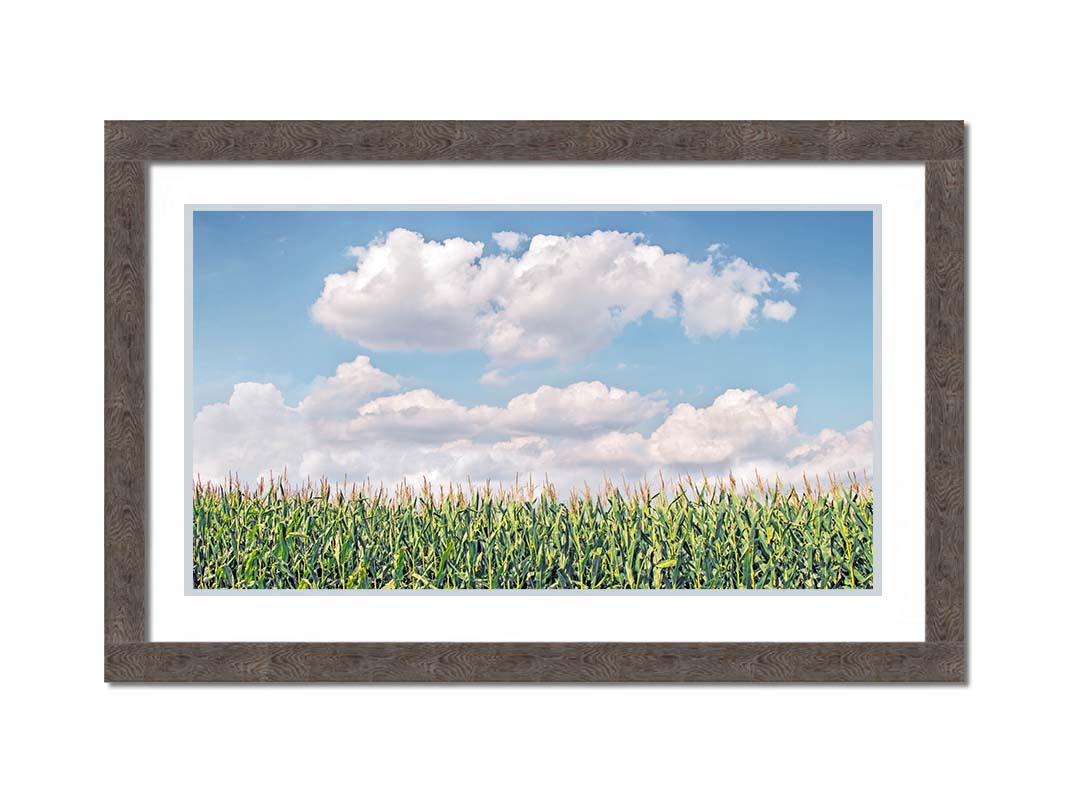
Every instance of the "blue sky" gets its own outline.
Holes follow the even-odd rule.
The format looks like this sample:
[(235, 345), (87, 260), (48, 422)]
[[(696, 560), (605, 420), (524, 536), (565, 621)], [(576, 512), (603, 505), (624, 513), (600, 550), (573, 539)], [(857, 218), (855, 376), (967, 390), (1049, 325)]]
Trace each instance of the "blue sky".
[(194, 469), (210, 479), (285, 473), (311, 479), (478, 481), (550, 476), (559, 487), (668, 474), (774, 474), (790, 481), (820, 473), (873, 472), (873, 219), (870, 211), (390, 211), (316, 211), (198, 211), (194, 213)]
[[(853, 427), (872, 416), (873, 278), (872, 213), (863, 211), (199, 211), (194, 216), (194, 408), (225, 400), (237, 381), (272, 381), (294, 403), (317, 375), (331, 375), (337, 364), (360, 354), (372, 355), (375, 366), (466, 404), (505, 402), (512, 394), (542, 385), (592, 379), (644, 392), (660, 390), (696, 404), (731, 386), (769, 391), (788, 382), (797, 385), (798, 425), (804, 430)], [(786, 325), (765, 320), (741, 334), (692, 340), (675, 321), (649, 318), (628, 327), (610, 345), (575, 364), (544, 363), (528, 365), (507, 386), (486, 386), (477, 382), (490, 360), (482, 353), (377, 352), (340, 337), (312, 321), (309, 313), (327, 274), (349, 270), (354, 262), (346, 248), (365, 244), (399, 226), (435, 240), (457, 237), (486, 243), (486, 253), (499, 252), (491, 233), (504, 230), (579, 236), (599, 229), (643, 232), (648, 242), (696, 261), (706, 257), (709, 244), (722, 243), (724, 252), (771, 272), (799, 272), (802, 291), (788, 298), (798, 311)]]

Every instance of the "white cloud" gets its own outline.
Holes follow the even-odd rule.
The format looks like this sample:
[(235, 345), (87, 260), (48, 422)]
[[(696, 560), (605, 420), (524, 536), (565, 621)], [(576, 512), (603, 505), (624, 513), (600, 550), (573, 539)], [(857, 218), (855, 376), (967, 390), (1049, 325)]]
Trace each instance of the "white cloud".
[(482, 307), (494, 295), (493, 277), (475, 266), (484, 246), (461, 239), (428, 242), (412, 231), (397, 228), (381, 240), (373, 242), (356, 255), (359, 264), (355, 271), (327, 276), (320, 296), (310, 311), (314, 320), (325, 327), (373, 349), (450, 351), (477, 347), (478, 340), (475, 322)]
[(787, 301), (779, 301), (765, 300), (763, 306), (762, 312), (764, 317), (783, 322), (787, 322), (796, 314), (796, 309), (792, 304)]
[(796, 425), (797, 407), (779, 404), (778, 399), (794, 390), (793, 384), (788, 384), (765, 396), (753, 390), (730, 389), (717, 397), (711, 405), (699, 409), (687, 404), (676, 405), (664, 423), (648, 437), (652, 461), (667, 474), (700, 473), (716, 478), (731, 474), (750, 481), (757, 471), (766, 479), (797, 483), (805, 476), (812, 479), (832, 474), (843, 479), (850, 472), (873, 477), (873, 423), (868, 421), (845, 433), (826, 428), (814, 436), (801, 432)]
[(736, 463), (742, 458), (761, 458), (780, 453), (798, 433), (795, 422), (797, 407), (779, 405), (776, 401), (753, 390), (730, 389), (718, 396), (710, 406), (698, 409), (687, 403), (677, 405), (661, 426), (650, 437), (652, 451), (660, 463), (673, 464), (721, 466)]
[(470, 440), (459, 440), (446, 443), (427, 456), (435, 462), (431, 473), (436, 476), (438, 483), (464, 484), (469, 481), (476, 484), (482, 484), (486, 481), (511, 483), (517, 480), (525, 484), (533, 476), (539, 483), (556, 459), (552, 445), (547, 438), (534, 436), (517, 436), (506, 440), (494, 442), (477, 442)]
[(350, 362), (339, 365), (333, 377), (317, 379), (313, 384), (310, 393), (299, 403), (298, 410), (308, 414), (339, 416), (357, 412), (359, 405), (369, 397), (400, 388), (400, 383), (396, 378), (372, 366), (368, 356), (363, 355)]
[(357, 417), (346, 422), (337, 433), (347, 438), (370, 437), (438, 441), (475, 435), (483, 431), (500, 410), (485, 406), (468, 408), (454, 400), (440, 397), (428, 389), (418, 389), (397, 395), (381, 397), (362, 406)]
[(205, 406), (195, 417), (193, 438), (193, 456), (196, 471), (207, 479), (220, 480), (231, 474), (238, 475), (246, 481), (273, 473), (280, 476), (287, 467), (294, 471), (298, 468), (301, 455), (314, 438), (298, 411), (286, 406), (282, 394), (273, 384), (240, 383), (235, 385), (229, 401)]
[(873, 454), (872, 450), (873, 430), (873, 422), (868, 421), (845, 433), (825, 428), (817, 435), (792, 449), (785, 457), (795, 470), (800, 464), (809, 475), (825, 475), (828, 471), (842, 474), (846, 472), (867, 473), (870, 478), (873, 473)]
[[(564, 469), (576, 466), (591, 466), (600, 468), (609, 477), (618, 477), (619, 470), (628, 471), (636, 475), (643, 474), (651, 464), (648, 439), (639, 433), (626, 433), (615, 431), (594, 437), (592, 440), (570, 443), (569, 447), (559, 454), (561, 463)], [(594, 485), (601, 476), (595, 473), (584, 479)]]
[(628, 429), (664, 412), (667, 404), (663, 399), (645, 396), (637, 392), (610, 387), (598, 381), (575, 383), (563, 388), (544, 386), (531, 393), (518, 395), (510, 401), (496, 422), (500, 427), (514, 431), (563, 435)]
[(505, 407), (467, 406), (424, 389), (381, 396), (353, 407), (351, 399), (361, 391), (376, 391), (396, 380), (358, 358), (340, 366), (333, 377), (316, 381), (307, 397), (291, 408), (273, 384), (245, 383), (236, 385), (228, 402), (205, 406), (194, 420), (194, 464), (196, 473), (208, 480), (222, 480), (233, 472), (247, 481), (286, 471), (291, 479), (369, 480), (389, 486), (402, 479), (440, 483), (540, 481), (547, 475), (561, 490), (600, 483), (605, 478), (635, 480), (685, 474), (750, 477), (757, 468), (763, 476), (798, 482), (801, 476), (873, 472), (873, 425), (869, 422), (845, 432), (826, 429), (815, 435), (803, 434), (796, 425), (797, 407), (778, 403), (793, 388), (791, 383), (765, 395), (754, 390), (728, 389), (703, 408), (684, 402), (669, 408), (665, 399), (594, 382), (548, 387), (517, 395)]
[(501, 250), (513, 252), (524, 242), (530, 240), (528, 234), (511, 231), (500, 231), (492, 234), (493, 239)]
[(797, 390), (796, 385), (790, 382), (783, 385), (773, 390), (766, 395), (768, 397), (775, 400), (794, 394)]
[(773, 273), (773, 278), (785, 289), (791, 291), (800, 291), (800, 284), (798, 283), (799, 273), (794, 271), (783, 274)]
[(731, 261), (717, 272), (707, 270), (691, 270), (692, 276), (680, 286), (683, 303), (683, 326), (690, 337), (707, 336), (716, 336), (727, 333), (736, 334), (749, 326), (754, 311), (758, 304), (757, 296), (768, 291), (770, 287), (767, 273), (739, 258)]
[(469, 408), (451, 399), (443, 398), (428, 389), (420, 389), (376, 399), (363, 405), (353, 419), (339, 420), (340, 425), (333, 426), (334, 435), (346, 438), (368, 435), (435, 441), (482, 436), (495, 437), (518, 435), (587, 436), (599, 432), (628, 429), (663, 413), (666, 408), (666, 401), (594, 382), (572, 384), (562, 388), (543, 386), (533, 392), (516, 395), (504, 408), (482, 405)]
[(491, 386), (501, 386), (505, 385), (513, 380), (512, 376), (505, 375), (500, 369), (490, 369), (479, 378), (479, 382), (484, 385)]
[(698, 263), (645, 242), (641, 234), (602, 230), (583, 236), (533, 235), (525, 252), (515, 257), (506, 254), (483, 256), (483, 243), (456, 239), (429, 242), (417, 233), (399, 228), (363, 247), (349, 250), (357, 261), (354, 271), (328, 275), (311, 312), (315, 322), (367, 347), (383, 350), (451, 351), (481, 349), (498, 365), (549, 359), (573, 362), (606, 345), (627, 326), (649, 315), (663, 319), (679, 318), (689, 337), (735, 334), (753, 325), (761, 296), (771, 291), (771, 275), (738, 257), (720, 265), (709, 259)]

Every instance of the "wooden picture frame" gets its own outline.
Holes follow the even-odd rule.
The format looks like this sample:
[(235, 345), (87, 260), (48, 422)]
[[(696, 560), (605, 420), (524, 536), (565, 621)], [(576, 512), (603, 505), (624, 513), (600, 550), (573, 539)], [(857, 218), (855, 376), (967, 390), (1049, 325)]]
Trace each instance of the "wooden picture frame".
[[(485, 682), (832, 682), (961, 682), (965, 680), (965, 272), (965, 130), (962, 122), (900, 121), (850, 122), (518, 122), (263, 122), (124, 121), (105, 124), (105, 680), (111, 682), (284, 681)], [(926, 319), (926, 421), (925, 641), (893, 643), (365, 643), (234, 643), (160, 642), (146, 641), (146, 176), (149, 162), (261, 161), (784, 161), (921, 162), (925, 165)]]

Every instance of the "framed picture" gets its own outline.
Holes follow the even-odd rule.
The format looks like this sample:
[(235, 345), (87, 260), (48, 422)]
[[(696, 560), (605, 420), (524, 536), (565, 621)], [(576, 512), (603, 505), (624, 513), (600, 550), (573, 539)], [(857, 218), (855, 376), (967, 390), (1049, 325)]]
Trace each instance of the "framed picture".
[(106, 124), (105, 212), (105, 679), (109, 681), (964, 681), (964, 125), (957, 122), (114, 122)]

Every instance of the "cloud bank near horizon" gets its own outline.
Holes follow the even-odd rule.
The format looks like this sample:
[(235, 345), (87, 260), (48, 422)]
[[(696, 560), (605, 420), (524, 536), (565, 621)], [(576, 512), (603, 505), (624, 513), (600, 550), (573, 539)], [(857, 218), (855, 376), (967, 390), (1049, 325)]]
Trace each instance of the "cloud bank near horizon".
[(660, 393), (643, 394), (591, 380), (518, 394), (501, 406), (466, 406), (424, 388), (398, 392), (400, 383), (362, 356), (337, 368), (334, 376), (315, 381), (306, 396), (291, 407), (273, 383), (237, 383), (228, 401), (205, 406), (194, 420), (194, 473), (204, 480), (220, 481), (235, 473), (247, 482), (286, 472), (291, 480), (370, 481), (391, 486), (403, 480), (439, 484), (541, 482), (546, 476), (562, 490), (601, 483), (604, 478), (633, 481), (685, 474), (750, 478), (754, 473), (798, 483), (802, 476), (873, 472), (873, 424), (868, 421), (849, 431), (826, 429), (813, 436), (800, 431), (796, 424), (797, 407), (779, 401), (797, 390), (791, 383), (765, 394), (752, 389), (728, 389), (703, 408), (685, 402), (671, 406)]

